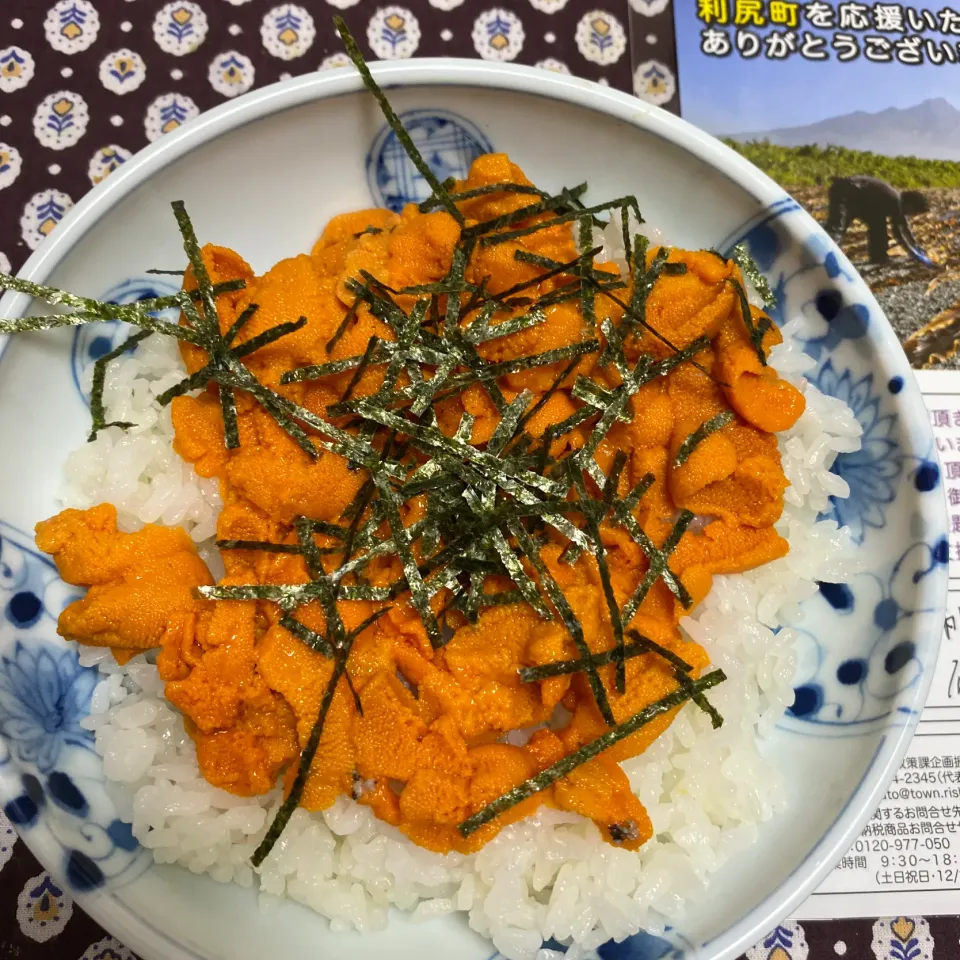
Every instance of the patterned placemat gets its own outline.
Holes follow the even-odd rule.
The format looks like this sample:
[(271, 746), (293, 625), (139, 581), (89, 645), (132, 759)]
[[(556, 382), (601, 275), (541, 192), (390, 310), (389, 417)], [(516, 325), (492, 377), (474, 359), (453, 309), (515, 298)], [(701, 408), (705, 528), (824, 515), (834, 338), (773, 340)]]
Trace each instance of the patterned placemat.
[[(0, 0), (0, 270), (17, 269), (53, 230), (74, 203), (140, 149), (212, 106), (249, 90), (291, 76), (334, 67), (345, 61), (331, 23), (332, 14), (342, 13), (368, 57), (454, 56), (518, 62), (580, 76), (621, 89), (679, 113), (671, 0), (503, 0), (497, 5), (478, 0), (408, 0), (402, 5), (359, 0), (302, 0), (298, 5), (265, 0), (63, 0), (51, 5), (34, 0)], [(133, 953), (93, 923), (35, 860), (0, 811), (0, 960), (136, 960)], [(960, 955), (960, 919), (901, 917), (880, 920), (786, 923), (749, 951), (748, 960), (950, 960)], [(605, 960), (659, 960), (612, 949)]]
[(81, 196), (144, 146), (226, 99), (288, 77), (344, 64), (345, 58), (331, 18), (341, 12), (370, 59), (395, 59), (415, 56), (452, 56), (516, 62), (578, 75), (640, 96), (677, 111), (672, 13), (666, 0), (613, 0), (602, 9), (582, 0), (507, 0), (497, 7), (474, 0), (408, 0), (404, 6), (360, 0), (311, 0), (277, 5), (265, 0), (61, 0), (48, 8), (36, 0), (0, 0), (0, 269), (17, 269)]

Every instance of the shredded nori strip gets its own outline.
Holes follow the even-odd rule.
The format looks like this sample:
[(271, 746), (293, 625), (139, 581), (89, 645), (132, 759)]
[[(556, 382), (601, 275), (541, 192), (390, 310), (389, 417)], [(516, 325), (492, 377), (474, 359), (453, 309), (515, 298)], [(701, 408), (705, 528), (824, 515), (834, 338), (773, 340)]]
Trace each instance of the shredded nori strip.
[[(355, 298), (345, 314), (344, 317), (329, 341), (325, 345), (325, 350), (328, 355), (332, 352), (351, 324), (355, 320), (361, 299), (359, 293), (355, 293)], [(281, 382), (290, 382), (282, 380)]]
[(232, 550), (236, 549), (295, 554), (302, 554), (302, 548), (296, 544), (277, 543), (265, 541), (253, 541), (230, 539), (216, 540), (216, 546), (220, 549)]
[(337, 15), (334, 19), (334, 24), (342, 40), (346, 52), (363, 79), (364, 84), (376, 100), (387, 122), (393, 131), (408, 157), (431, 188), (433, 194), (461, 227), (464, 223), (464, 218), (451, 198), (449, 193), (420, 154), (382, 90), (373, 78), (360, 50), (343, 19)]
[(636, 312), (627, 304), (608, 289), (598, 284), (591, 278), (587, 278), (588, 282), (596, 284), (600, 293), (622, 308), (627, 317), (640, 325), (674, 352), (674, 358), (679, 358), (690, 363), (713, 380), (719, 382), (707, 369), (694, 359), (695, 355), (710, 345), (708, 340), (703, 336), (684, 348), (679, 348), (659, 331), (647, 322), (645, 316)]
[(334, 649), (327, 638), (309, 628), (290, 614), (286, 614), (279, 619), (279, 625), (289, 631), (311, 649), (322, 654), (328, 658), (334, 658)]
[[(588, 283), (622, 309), (626, 317), (644, 328), (682, 359), (691, 363), (716, 382), (715, 377), (693, 358), (697, 352), (709, 346), (709, 341), (702, 337), (685, 348), (679, 348), (668, 338), (647, 322), (645, 315), (645, 304), (646, 296), (643, 297), (643, 309), (637, 309), (615, 296), (610, 286), (600, 282), (592, 273), (580, 272), (583, 282)], [(540, 258), (545, 266), (556, 268), (563, 265), (548, 258)], [(657, 269), (658, 273), (666, 261), (665, 247), (660, 249), (664, 256)], [(601, 366), (607, 362), (605, 352), (601, 357)], [(518, 259), (529, 259), (525, 255)], [(635, 300), (637, 286), (635, 283)], [(649, 285), (652, 289), (652, 280)], [(697, 350), (691, 350), (696, 346)]]
[[(544, 198), (548, 196), (544, 191), (534, 186), (507, 182), (498, 182), (450, 194), (451, 199), (456, 202), (465, 201), (483, 196), (499, 193), (507, 193), (535, 195)], [(442, 201), (436, 197), (431, 197), (419, 204), (418, 210), (422, 213), (426, 213), (443, 205)]]
[[(653, 474), (647, 474), (636, 486), (632, 492), (621, 502), (614, 501), (612, 508), (615, 519), (624, 527), (645, 553), (648, 558), (656, 557), (660, 551), (640, 526), (632, 514), (640, 500), (655, 480)], [(692, 600), (679, 578), (674, 575), (668, 566), (664, 566), (661, 576), (668, 589), (676, 596), (684, 607), (688, 609), (692, 605)]]
[[(593, 553), (598, 566), (602, 589), (607, 606), (617, 652), (615, 686), (618, 693), (622, 695), (625, 691), (624, 630), (617, 601), (615, 596), (596, 509), (587, 509), (589, 499), (577, 457), (571, 457), (566, 461), (573, 480), (573, 484), (583, 504), (587, 530), (594, 543)], [(627, 458), (619, 450), (614, 466), (617, 477), (612, 470), (613, 485), (608, 477), (603, 492), (605, 502), (608, 496), (612, 497), (607, 487), (611, 486), (615, 488), (616, 480), (622, 470)]]
[(634, 644), (642, 647), (649, 652), (655, 653), (667, 661), (678, 671), (684, 674), (692, 673), (693, 667), (677, 655), (649, 638), (642, 635), (636, 630), (631, 628), (627, 632)]
[(236, 357), (242, 357), (247, 356), (285, 336), (298, 331), (306, 325), (308, 319), (302, 315), (297, 321), (281, 323), (268, 329), (235, 347), (232, 354)]
[[(581, 656), (589, 660), (591, 652), (586, 642), (581, 625), (559, 585), (550, 573), (540, 555), (538, 548), (524, 527), (519, 522), (515, 521), (508, 525), (521, 549), (537, 572), (541, 583), (553, 605), (571, 636)], [(603, 682), (594, 666), (590, 664), (586, 669), (588, 680), (600, 713), (609, 726), (614, 727), (616, 723)]]
[[(553, 677), (584, 672), (591, 666), (597, 668), (615, 663), (620, 659), (621, 653), (616, 647), (602, 653), (593, 654), (588, 658), (580, 658), (556, 662), (530, 667), (523, 667), (518, 670), (519, 679), (525, 683), (540, 681)], [(630, 659), (651, 652), (646, 645), (634, 643), (624, 645), (623, 659)]]
[[(202, 310), (196, 311), (191, 300), (190, 306), (184, 308), (184, 314), (191, 323), (206, 339), (205, 347), (210, 355), (210, 363), (215, 371), (224, 367), (220, 348), (223, 342), (220, 334), (216, 301), (212, 283), (203, 260), (199, 243), (191, 221), (182, 201), (173, 201), (172, 206), (181, 234), (184, 250), (192, 267), (199, 294)], [(225, 445), (229, 449), (237, 449), (240, 444), (235, 397), (231, 388), (218, 380), (218, 389), (224, 426)]]
[[(613, 625), (618, 654), (616, 674), (616, 687), (619, 693), (624, 694), (626, 688), (623, 623), (620, 617), (619, 607), (616, 602), (608, 568), (606, 564), (606, 550), (602, 542), (598, 518), (592, 521), (597, 542), (597, 559), (610, 618)], [(611, 508), (617, 496), (621, 474), (627, 462), (628, 457), (625, 451), (618, 449), (602, 492), (605, 507), (604, 514)]]
[(630, 622), (656, 580), (662, 577), (668, 566), (668, 558), (676, 548), (694, 516), (690, 510), (684, 510), (661, 548), (650, 550), (647, 554), (649, 561), (649, 568), (643, 580), (628, 600), (621, 612), (621, 618), (624, 623)]
[[(589, 284), (581, 282), (581, 294), (580, 307), (582, 316), (591, 332), (595, 331), (596, 323), (595, 300), (595, 289)], [(593, 228), (590, 216), (585, 216), (579, 222), (579, 245), (582, 251), (592, 246), (593, 234)], [(584, 263), (584, 270), (593, 269), (593, 256), (589, 256), (589, 262)]]
[[(213, 359), (202, 368), (165, 391), (156, 398), (161, 406), (168, 405), (174, 398), (194, 390), (203, 388), (212, 381), (217, 381), (221, 368), (221, 360)], [(233, 349), (232, 355), (235, 359), (250, 355), (265, 346), (289, 334), (300, 330), (307, 322), (305, 317), (300, 317), (298, 321), (279, 324), (244, 342)], [(235, 324), (224, 338), (225, 343), (231, 332), (239, 327)], [(244, 311), (238, 321), (248, 312)]]
[(518, 438), (529, 435), (522, 433), (525, 427), (540, 411), (559, 388), (561, 383), (568, 377), (580, 361), (580, 357), (574, 357), (566, 367), (561, 369), (548, 388), (541, 395), (538, 401), (527, 410), (518, 422), (516, 430)]
[(348, 688), (354, 700), (356, 710), (361, 717), (364, 715), (363, 705), (359, 693), (355, 688), (352, 679), (348, 670), (345, 670), (344, 675)]
[(296, 776), (289, 793), (281, 805), (267, 832), (251, 857), (251, 862), (254, 867), (259, 867), (273, 848), (300, 802), (316, 752), (319, 746), (326, 718), (333, 700), (337, 686), (346, 669), (346, 661), (350, 650), (343, 650), (335, 657), (333, 670), (322, 699), (317, 719), (312, 729), (306, 745), (301, 752)]
[[(592, 206), (575, 209), (565, 213), (561, 213), (549, 220), (513, 230), (490, 234), (482, 237), (481, 244), (485, 246), (498, 245), (545, 229), (564, 224), (582, 217), (606, 211), (614, 208), (636, 203), (635, 198), (628, 196)], [(569, 191), (571, 195), (580, 188)]]
[[(546, 212), (554, 212), (559, 208), (572, 206), (572, 202), (586, 192), (587, 184), (581, 183), (575, 187), (562, 190), (560, 194), (545, 197), (538, 202), (501, 215), (490, 220), (478, 223), (465, 229), (464, 236), (471, 239), (483, 236)], [(549, 224), (534, 225), (538, 231)], [(561, 214), (561, 216), (569, 216), (569, 214)], [(584, 213), (594, 211), (579, 211)], [(549, 221), (550, 226), (555, 221)]]
[[(670, 650), (665, 648), (631, 628), (627, 632), (633, 642), (625, 646), (623, 656), (627, 659), (647, 653), (656, 653), (671, 664), (678, 671), (689, 675), (693, 668)], [(531, 667), (520, 668), (518, 673), (522, 682), (533, 682), (557, 676), (581, 672), (587, 668), (586, 659), (576, 659), (550, 663)], [(619, 651), (615, 648), (604, 652), (591, 655), (590, 662), (597, 667), (613, 663), (621, 657)]]
[(78, 326), (93, 322), (121, 321), (196, 344), (201, 345), (203, 340), (198, 332), (189, 327), (170, 322), (150, 315), (154, 312), (173, 307), (182, 309), (191, 302), (191, 294), (183, 292), (166, 297), (120, 305), (93, 300), (0, 273), (0, 289), (8, 289), (28, 295), (54, 305), (62, 304), (76, 309), (76, 313), (23, 317), (12, 320), (0, 320), (0, 334), (45, 330), (63, 326)]
[(744, 275), (750, 282), (762, 298), (766, 307), (770, 308), (776, 305), (776, 298), (767, 279), (760, 270), (754, 259), (750, 256), (745, 241), (734, 246), (732, 258)]
[(259, 304), (251, 303), (240, 313), (223, 338), (226, 344), (230, 345), (245, 325), (253, 316), (259, 308)]
[(368, 341), (365, 351), (356, 367), (352, 376), (340, 400), (341, 403), (346, 402), (351, 397), (361, 378), (371, 362), (375, 351), (380, 341), (376, 335), (372, 335)]
[(128, 338), (117, 347), (101, 357), (95, 362), (90, 401), (90, 411), (92, 423), (91, 431), (88, 437), (88, 442), (93, 442), (100, 431), (109, 427), (117, 427), (125, 430), (137, 426), (133, 422), (120, 421), (106, 422), (103, 395), (107, 368), (110, 362), (118, 358), (138, 343), (152, 335), (153, 331), (149, 330), (141, 330)]
[(699, 444), (709, 436), (734, 421), (736, 415), (730, 410), (724, 410), (714, 416), (703, 423), (682, 442), (674, 459), (674, 466), (679, 467), (683, 465)]
[[(680, 657), (632, 629), (628, 633), (634, 643), (648, 651), (656, 653), (674, 666), (676, 679), (683, 685), (688, 685), (691, 681), (689, 676), (693, 668)], [(719, 712), (706, 698), (702, 693), (695, 693), (692, 698), (693, 702), (709, 716), (714, 729), (721, 727), (724, 721)]]
[(772, 323), (768, 317), (762, 316), (758, 324), (754, 322), (747, 294), (742, 284), (734, 278), (728, 278), (727, 282), (733, 286), (737, 296), (743, 320), (748, 332), (750, 341), (754, 348), (762, 367), (768, 364), (766, 353), (763, 346), (763, 339), (767, 331), (772, 327)]
[(432, 646), (436, 648), (444, 645), (444, 639), (430, 604), (426, 589), (411, 548), (410, 531), (404, 527), (398, 506), (398, 501), (387, 479), (375, 473), (374, 479), (379, 491), (395, 548), (403, 566), (404, 574), (411, 593), (411, 602), (420, 616)]
[(536, 775), (515, 787), (458, 825), (459, 833), (465, 838), (507, 810), (533, 795), (545, 789), (580, 766), (634, 733), (652, 720), (724, 681), (726, 677), (722, 670), (717, 669), (696, 681), (681, 686), (670, 694), (649, 705), (622, 724), (616, 726)]

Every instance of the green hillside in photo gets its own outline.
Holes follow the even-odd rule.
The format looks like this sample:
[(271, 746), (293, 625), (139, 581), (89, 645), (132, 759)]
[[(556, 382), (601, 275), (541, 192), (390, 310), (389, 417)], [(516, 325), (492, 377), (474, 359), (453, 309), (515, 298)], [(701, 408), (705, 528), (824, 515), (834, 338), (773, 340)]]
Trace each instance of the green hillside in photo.
[(960, 187), (960, 162), (901, 156), (895, 157), (834, 146), (821, 147), (813, 145), (794, 147), (779, 146), (764, 140), (740, 142), (725, 138), (725, 143), (753, 163), (786, 189), (827, 185), (832, 177), (855, 175), (865, 175), (877, 177), (900, 189), (932, 187), (953, 188)]

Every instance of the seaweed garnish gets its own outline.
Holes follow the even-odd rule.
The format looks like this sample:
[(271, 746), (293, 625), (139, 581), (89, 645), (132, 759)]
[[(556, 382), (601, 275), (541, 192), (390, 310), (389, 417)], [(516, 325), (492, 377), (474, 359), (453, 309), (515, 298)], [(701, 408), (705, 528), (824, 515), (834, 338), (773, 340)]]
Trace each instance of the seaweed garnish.
[(517, 237), (555, 225), (556, 221), (552, 220), (522, 228), (518, 231), (507, 231), (499, 233), (506, 228), (546, 213), (555, 212), (566, 222), (597, 211), (574, 206), (574, 201), (579, 199), (587, 189), (587, 183), (582, 183), (574, 187), (566, 189), (553, 196), (548, 195), (537, 202), (491, 219), (469, 226), (464, 232), (465, 237), (471, 239), (482, 238), (481, 243), (488, 245)]
[(277, 812), (266, 833), (251, 857), (251, 862), (254, 867), (259, 867), (272, 850), (300, 802), (316, 752), (319, 747), (324, 725), (338, 685), (346, 669), (346, 656), (341, 654), (334, 658), (333, 671), (324, 692), (317, 719), (314, 724), (307, 742), (301, 751), (296, 775), (290, 790)]
[(627, 196), (603, 203), (586, 207), (574, 208), (566, 212), (559, 213), (550, 219), (526, 226), (494, 233), (488, 233), (481, 238), (481, 244), (485, 246), (497, 245), (517, 239), (547, 229), (589, 216), (636, 204), (635, 197)]
[(763, 300), (764, 304), (768, 309), (774, 307), (777, 301), (768, 281), (753, 258), (749, 253), (745, 242), (741, 242), (734, 247), (732, 253), (732, 259)]
[(333, 21), (344, 45), (344, 49), (363, 79), (364, 84), (377, 101), (384, 116), (407, 155), (414, 164), (420, 174), (430, 186), (434, 196), (458, 223), (463, 224), (465, 220), (446, 189), (420, 154), (382, 90), (373, 78), (360, 50), (342, 17), (336, 16)]
[[(504, 182), (499, 182), (450, 194), (450, 198), (456, 202), (460, 202), (500, 193), (527, 194), (545, 198), (549, 195), (544, 191), (532, 185)], [(419, 212), (426, 213), (444, 205), (442, 199), (432, 196), (418, 206)]]
[(127, 338), (118, 346), (101, 357), (95, 362), (91, 389), (90, 408), (92, 427), (87, 442), (93, 442), (100, 431), (110, 427), (118, 427), (122, 429), (128, 429), (137, 425), (126, 421), (105, 422), (105, 407), (103, 398), (106, 374), (109, 363), (118, 358), (137, 344), (153, 334), (152, 330), (141, 330)]
[(255, 314), (259, 308), (259, 304), (251, 303), (241, 312), (224, 336), (224, 340), (228, 345), (232, 344), (235, 338), (246, 324)]
[[(656, 654), (673, 668), (674, 678), (683, 686), (690, 686), (693, 667), (672, 651), (631, 628), (626, 632), (631, 641), (621, 650), (616, 648), (584, 658), (558, 661), (519, 669), (518, 674), (521, 682), (528, 683), (555, 677), (583, 672), (590, 666), (599, 667), (646, 654)], [(709, 716), (713, 727), (717, 730), (723, 723), (723, 719), (719, 712), (707, 699), (702, 692), (694, 692), (690, 699)]]
[[(310, 415), (262, 384), (240, 359), (268, 344), (301, 328), (306, 319), (279, 325), (235, 348), (232, 341), (256, 310), (248, 307), (224, 336), (220, 334), (217, 298), (224, 293), (241, 289), (246, 285), (242, 278), (214, 284), (208, 276), (193, 227), (182, 201), (172, 204), (187, 255), (197, 280), (197, 289), (120, 305), (77, 295), (0, 273), (0, 288), (24, 293), (53, 305), (69, 307), (75, 312), (42, 316), (28, 316), (0, 323), (0, 333), (13, 333), (100, 322), (120, 321), (139, 328), (143, 335), (136, 334), (122, 347), (101, 358), (95, 366), (91, 401), (92, 439), (106, 426), (133, 427), (131, 423), (106, 424), (103, 403), (103, 392), (107, 363), (150, 333), (163, 334), (199, 347), (209, 355), (208, 364), (200, 371), (185, 378), (158, 398), (162, 405), (171, 402), (175, 397), (213, 382), (217, 384), (220, 392), (227, 448), (239, 445), (233, 391), (238, 388), (251, 394), (278, 423), (310, 455), (315, 457), (318, 453), (304, 431), (295, 421), (305, 414), (308, 423)], [(186, 323), (174, 323), (154, 315), (168, 308), (180, 308)]]
[(657, 549), (645, 535), (639, 541), (647, 554), (649, 562), (649, 567), (643, 579), (622, 609), (621, 616), (624, 623), (630, 622), (656, 581), (662, 578), (667, 586), (678, 595), (683, 605), (688, 608), (691, 604), (689, 595), (676, 575), (664, 576), (669, 570), (668, 564), (669, 558), (678, 545), (681, 538), (695, 516), (690, 510), (683, 510), (661, 548)]
[[(696, 353), (709, 346), (709, 342), (701, 338), (684, 348), (680, 348), (662, 333), (647, 322), (645, 314), (646, 294), (639, 305), (629, 304), (615, 295), (615, 284), (605, 283), (597, 273), (583, 270), (578, 275), (582, 277), (583, 282), (592, 286), (596, 291), (616, 304), (624, 313), (627, 320), (643, 328), (662, 343), (671, 351), (676, 362), (688, 361), (706, 375), (716, 381), (715, 377), (705, 368), (694, 359)], [(649, 284), (651, 289), (654, 282), (664, 271), (667, 262), (665, 252), (661, 259), (654, 262), (641, 279), (635, 282), (635, 291), (639, 284)], [(564, 266), (550, 258), (526, 256), (523, 251), (518, 251), (515, 256), (519, 259), (536, 262), (549, 269), (554, 269)], [(605, 352), (601, 357), (602, 364), (608, 362), (609, 356)]]
[(747, 330), (750, 341), (762, 366), (767, 366), (768, 362), (763, 340), (767, 331), (772, 328), (772, 321), (765, 315), (760, 317), (759, 322), (755, 322), (745, 289), (741, 282), (734, 278), (728, 278), (727, 282), (733, 287), (737, 297), (742, 318)]
[(633, 642), (625, 645), (622, 652), (615, 648), (596, 654), (592, 654), (587, 658), (579, 658), (520, 668), (518, 675), (521, 681), (525, 683), (535, 682), (554, 677), (584, 672), (591, 666), (597, 668), (615, 663), (622, 658), (625, 660), (649, 653), (650, 649), (644, 644)]
[(460, 835), (466, 838), (507, 810), (533, 795), (545, 789), (580, 766), (639, 730), (652, 720), (724, 681), (726, 677), (722, 670), (717, 669), (697, 680), (679, 686), (675, 691), (647, 706), (624, 722), (607, 731), (533, 777), (523, 782), (487, 805), (458, 825)]
[(612, 727), (616, 724), (604, 684), (595, 666), (589, 660), (591, 652), (584, 636), (582, 627), (559, 585), (547, 568), (540, 555), (540, 551), (527, 530), (519, 522), (515, 521), (510, 525), (510, 530), (516, 539), (521, 549), (535, 569), (550, 600), (559, 615), (575, 644), (582, 658), (587, 660), (586, 672), (590, 686), (598, 707), (605, 721)]
[(679, 467), (683, 465), (701, 442), (711, 435), (734, 421), (735, 416), (732, 410), (724, 410), (705, 421), (683, 441), (678, 449), (673, 462), (675, 467)]
[(614, 592), (606, 557), (606, 548), (600, 531), (600, 517), (605, 514), (613, 498), (612, 491), (616, 489), (620, 474), (626, 461), (625, 455), (618, 455), (610, 475), (605, 480), (603, 491), (603, 500), (599, 503), (592, 501), (588, 494), (579, 458), (569, 457), (566, 462), (573, 486), (582, 504), (587, 531), (593, 541), (593, 552), (598, 568), (603, 592), (612, 628), (616, 652), (616, 669), (615, 686), (618, 693), (622, 695), (625, 691), (624, 627)]
[(252, 550), (270, 552), (294, 554), (302, 554), (302, 548), (296, 544), (279, 543), (266, 541), (251, 541), (235, 539), (222, 539), (216, 541), (216, 546), (222, 550)]
[[(651, 653), (657, 654), (682, 673), (689, 674), (693, 668), (674, 653), (631, 628), (627, 632), (631, 642), (625, 645), (622, 656), (627, 659)], [(558, 676), (583, 672), (587, 667), (587, 659), (573, 659), (520, 668), (518, 675), (522, 682), (527, 683)], [(595, 666), (600, 667), (616, 662), (621, 656), (621, 651), (614, 649), (591, 655), (588, 659)]]

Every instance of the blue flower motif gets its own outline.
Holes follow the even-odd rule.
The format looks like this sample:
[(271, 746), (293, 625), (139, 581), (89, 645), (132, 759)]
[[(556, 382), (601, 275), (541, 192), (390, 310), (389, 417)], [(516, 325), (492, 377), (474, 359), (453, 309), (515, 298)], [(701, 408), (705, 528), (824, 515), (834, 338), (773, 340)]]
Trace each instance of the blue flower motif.
[(833, 517), (840, 524), (849, 526), (855, 541), (862, 542), (868, 528), (882, 528), (885, 524), (885, 508), (895, 500), (896, 483), (903, 469), (903, 462), (897, 442), (892, 436), (896, 424), (897, 414), (880, 414), (880, 397), (873, 393), (873, 375), (869, 374), (855, 381), (849, 368), (839, 375), (828, 359), (815, 379), (815, 385), (825, 394), (842, 400), (849, 405), (863, 429), (860, 450), (838, 455), (831, 470), (849, 483), (850, 495), (847, 499), (831, 498), (833, 509), (824, 515)]
[(828, 288), (820, 291), (804, 308), (805, 314), (815, 327), (824, 331), (821, 335), (802, 337), (805, 352), (818, 361), (824, 352), (832, 353), (842, 341), (861, 339), (867, 335), (870, 319), (870, 311), (866, 305), (857, 303), (849, 304), (844, 302), (842, 295), (836, 289)]
[(79, 666), (75, 650), (43, 644), (25, 645), (17, 640), (12, 656), (0, 656), (0, 733), (6, 738), (21, 761), (34, 763), (43, 774), (52, 771), (64, 746), (73, 745), (92, 749), (93, 735), (80, 726), (80, 720), (88, 714), (91, 695), (96, 682), (96, 670)]

